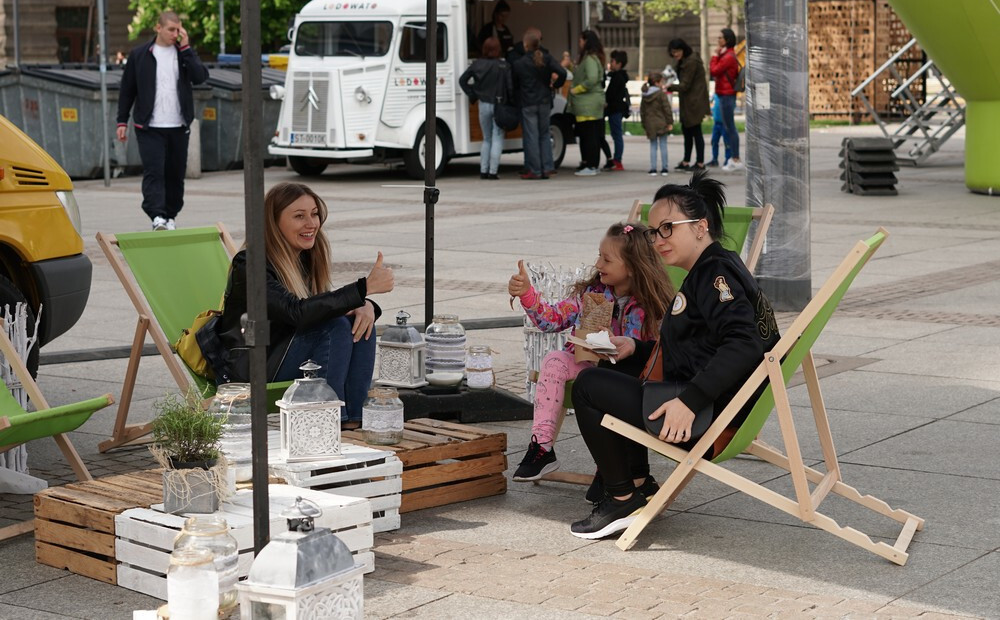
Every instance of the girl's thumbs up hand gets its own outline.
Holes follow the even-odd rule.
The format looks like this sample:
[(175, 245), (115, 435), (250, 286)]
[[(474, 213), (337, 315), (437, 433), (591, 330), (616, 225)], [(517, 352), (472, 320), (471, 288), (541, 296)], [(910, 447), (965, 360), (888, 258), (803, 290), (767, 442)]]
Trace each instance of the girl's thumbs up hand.
[(518, 273), (512, 276), (508, 283), (508, 292), (513, 297), (520, 297), (528, 292), (531, 288), (531, 282), (530, 277), (524, 265), (524, 260), (518, 260)]

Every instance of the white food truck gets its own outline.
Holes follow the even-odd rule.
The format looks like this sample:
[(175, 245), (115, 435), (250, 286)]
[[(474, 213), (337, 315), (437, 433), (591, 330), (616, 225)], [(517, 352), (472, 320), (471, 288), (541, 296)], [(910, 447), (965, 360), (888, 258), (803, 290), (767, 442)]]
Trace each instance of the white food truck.
[[(272, 87), (272, 97), (283, 100), (277, 128), (268, 149), (271, 154), (288, 156), (291, 167), (301, 175), (319, 175), (331, 163), (403, 162), (409, 175), (422, 180), (425, 112), (426, 0), (313, 0), (297, 15), (289, 36), (292, 41), (285, 87)], [(450, 158), (479, 155), (482, 137), (476, 107), (458, 86), (458, 79), (477, 55), (475, 40), (480, 28), (491, 20), (494, 3), (471, 0), (438, 0), (437, 130), (436, 167), (439, 174)], [(558, 60), (564, 50), (576, 57), (584, 3), (553, 0), (527, 2), (507, 0), (512, 9), (507, 24), (517, 42), (527, 27), (535, 26), (543, 31), (542, 45)], [(564, 113), (565, 98), (558, 92), (553, 107), (551, 130), (555, 165), (560, 166), (568, 143), (574, 142), (570, 117)], [(506, 134), (504, 152), (521, 150), (520, 128)]]

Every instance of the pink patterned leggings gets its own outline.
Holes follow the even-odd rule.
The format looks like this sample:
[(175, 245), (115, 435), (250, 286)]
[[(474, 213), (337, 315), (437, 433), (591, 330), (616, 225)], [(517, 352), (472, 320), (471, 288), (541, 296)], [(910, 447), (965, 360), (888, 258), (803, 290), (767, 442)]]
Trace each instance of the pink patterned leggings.
[(540, 444), (550, 444), (554, 441), (560, 413), (563, 407), (565, 386), (568, 381), (573, 379), (584, 369), (594, 365), (590, 362), (576, 362), (572, 352), (560, 350), (547, 354), (542, 362), (535, 393), (532, 433)]

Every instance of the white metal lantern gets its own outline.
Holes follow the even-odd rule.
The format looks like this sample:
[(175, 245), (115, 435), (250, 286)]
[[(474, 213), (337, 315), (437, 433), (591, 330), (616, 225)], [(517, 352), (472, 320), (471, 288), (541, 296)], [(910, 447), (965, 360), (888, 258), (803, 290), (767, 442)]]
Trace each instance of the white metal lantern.
[(407, 320), (410, 316), (406, 311), (400, 311), (396, 316), (396, 325), (385, 329), (379, 341), (379, 364), (377, 384), (381, 385), (411, 389), (427, 385), (425, 378), (425, 365), (426, 343), (415, 327), (407, 325)]
[(280, 455), (287, 462), (318, 460), (340, 457), (341, 453), (341, 408), (345, 404), (323, 378), (316, 376), (321, 367), (309, 359), (300, 367), (305, 377), (295, 380), (278, 402), (280, 417)]
[(297, 497), (294, 504), (281, 514), (288, 520), (289, 531), (274, 536), (252, 563), (247, 580), (237, 585), (242, 620), (271, 620), (275, 619), (302, 620), (321, 618), (363, 619), (363, 564), (356, 564), (347, 546), (327, 528), (314, 528), (314, 520), (323, 513), (314, 502)]

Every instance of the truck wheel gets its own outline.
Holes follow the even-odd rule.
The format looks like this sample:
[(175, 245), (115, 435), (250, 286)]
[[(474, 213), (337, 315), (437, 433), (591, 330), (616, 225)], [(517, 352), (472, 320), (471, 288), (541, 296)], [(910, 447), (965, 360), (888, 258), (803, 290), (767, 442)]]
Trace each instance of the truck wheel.
[[(412, 148), (404, 152), (404, 163), (408, 176), (416, 180), (424, 180), (424, 164), (425, 135), (423, 126), (416, 135), (415, 143)], [(440, 176), (447, 162), (447, 157), (445, 151), (447, 145), (439, 125), (435, 135), (436, 139), (435, 154), (435, 177)]]
[[(4, 307), (9, 306), (12, 315), (18, 302), (23, 303), (27, 306), (26, 320), (28, 337), (34, 335), (36, 315), (34, 311), (20, 290), (7, 278), (0, 274), (0, 315), (4, 314)], [(25, 363), (32, 377), (36, 377), (39, 361), (39, 347), (37, 343), (32, 347)]]
[(320, 158), (316, 158), (293, 156), (288, 156), (289, 162), (293, 170), (300, 175), (305, 176), (319, 176), (324, 172), (328, 165), (327, 161)]
[(560, 168), (565, 155), (568, 138), (565, 127), (559, 123), (554, 122), (550, 124), (550, 136), (552, 147), (553, 161), (556, 169)]

